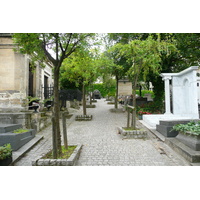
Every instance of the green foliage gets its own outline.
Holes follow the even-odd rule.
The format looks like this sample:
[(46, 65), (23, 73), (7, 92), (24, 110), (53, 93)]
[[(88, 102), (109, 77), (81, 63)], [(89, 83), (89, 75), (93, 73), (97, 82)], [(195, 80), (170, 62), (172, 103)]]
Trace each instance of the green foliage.
[[(74, 151), (74, 149), (78, 146), (68, 146), (68, 149), (67, 149), (63, 146), (61, 146), (62, 150), (62, 154), (60, 155), (59, 156), (57, 159), (68, 159)], [(53, 159), (53, 154), (51, 150), (47, 155), (42, 158), (43, 159)]]
[(41, 100), (37, 97), (33, 97), (29, 96), (26, 98), (28, 99), (28, 103), (35, 102), (33, 101), (39, 102)]
[(3, 160), (12, 156), (12, 152), (11, 145), (9, 144), (5, 144), (4, 146), (0, 146), (0, 160)]
[(92, 88), (94, 89), (92, 90), (96, 90), (96, 89), (100, 91), (101, 95), (104, 97), (109, 96), (113, 96), (115, 95), (116, 87), (114, 81), (114, 79), (110, 85), (104, 84), (106, 83), (93, 84)]
[(178, 124), (172, 127), (174, 128), (172, 130), (178, 131), (183, 133), (186, 134), (190, 135), (199, 136), (200, 134), (200, 122), (196, 122), (192, 121), (186, 124)]
[(76, 84), (76, 87), (83, 84), (86, 85), (92, 82), (96, 79), (96, 75), (97, 71), (95, 66), (94, 63), (94, 59), (92, 56), (91, 52), (86, 50), (80, 49), (77, 51), (67, 59), (65, 60), (64, 61), (61, 69), (62, 73), (61, 76), (61, 80), (67, 79), (68, 81)]
[(30, 131), (27, 129), (17, 129), (13, 131), (13, 133), (20, 134), (20, 133), (24, 133)]
[[(142, 96), (143, 98), (145, 94), (151, 94), (151, 97), (154, 98), (155, 96), (153, 91), (147, 90), (142, 90), (141, 92), (142, 94)], [(139, 95), (140, 95), (140, 91), (138, 90), (136, 90), (136, 94)]]
[(63, 70), (61, 70), (60, 85), (61, 89), (77, 89), (81, 90), (82, 86), (81, 84), (77, 87), (75, 82), (70, 81), (65, 77), (66, 76), (62, 74), (66, 72), (61, 68)]

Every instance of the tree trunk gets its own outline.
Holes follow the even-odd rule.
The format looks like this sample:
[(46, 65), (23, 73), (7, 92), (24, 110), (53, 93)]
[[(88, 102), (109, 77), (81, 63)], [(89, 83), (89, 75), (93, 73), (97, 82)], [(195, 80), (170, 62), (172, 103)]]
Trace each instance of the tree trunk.
[(55, 119), (52, 115), (52, 144), (53, 148), (52, 153), (53, 151), (53, 158), (56, 159), (57, 159), (57, 154), (58, 156), (57, 149), (57, 140), (55, 126)]
[(136, 84), (138, 83), (134, 82), (133, 85), (133, 106), (134, 108), (132, 112), (132, 121), (131, 125), (135, 130), (136, 128)]
[(68, 145), (67, 134), (66, 121), (65, 113), (63, 111), (62, 118), (63, 132), (63, 138), (65, 149), (68, 149)]
[(83, 101), (82, 99), (83, 107), (83, 115), (86, 115), (86, 104), (85, 91), (85, 87), (84, 83), (82, 87)]
[(59, 70), (56, 70), (56, 67), (54, 70), (54, 98), (53, 109), (52, 118), (55, 120), (52, 120), (54, 129), (53, 137), (54, 137), (53, 139), (54, 141), (56, 137), (56, 144), (58, 152), (58, 154), (60, 154), (62, 150), (61, 149), (61, 143), (60, 126), (59, 119), (60, 111), (60, 107), (59, 103), (60, 105), (59, 98)]
[(116, 75), (116, 88), (115, 101), (115, 109), (119, 108), (118, 107), (118, 77)]

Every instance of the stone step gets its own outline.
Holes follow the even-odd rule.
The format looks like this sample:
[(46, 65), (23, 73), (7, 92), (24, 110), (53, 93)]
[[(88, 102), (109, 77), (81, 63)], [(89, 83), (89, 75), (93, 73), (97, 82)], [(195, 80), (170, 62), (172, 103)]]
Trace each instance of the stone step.
[(186, 119), (184, 120), (160, 120), (159, 123), (161, 125), (169, 126), (173, 126), (177, 124), (185, 124), (190, 122), (191, 121), (200, 121), (197, 119), (192, 120), (194, 119)]
[(163, 135), (163, 136), (168, 137), (176, 137), (178, 134), (178, 132), (173, 130), (172, 132), (172, 130), (173, 126), (158, 125), (156, 125), (156, 131), (157, 131)]
[(22, 127), (22, 125), (20, 124), (0, 124), (0, 133), (12, 132), (13, 131), (17, 129), (23, 128)]
[(196, 151), (190, 148), (181, 142), (176, 138), (166, 138), (165, 143), (168, 145), (174, 150), (182, 156), (187, 160), (192, 163), (199, 163), (200, 161), (200, 151)]
[(156, 125), (156, 131), (157, 131), (163, 135), (163, 136), (168, 137), (176, 137), (178, 134), (178, 132), (173, 130), (172, 132), (172, 130), (174, 125), (179, 124), (185, 124), (190, 122), (191, 121), (200, 121), (197, 119), (194, 120), (190, 119), (184, 119), (186, 120), (180, 119), (182, 120), (161, 120), (159, 121), (159, 125)]
[(10, 132), (5, 133), (1, 133), (0, 136), (0, 146), (4, 145), (5, 144), (9, 144), (7, 143), (11, 144), (12, 151), (13, 150), (15, 151), (20, 148), (29, 141), (35, 137), (36, 131), (33, 129), (28, 130), (27, 132), (23, 133), (15, 134), (17, 133), (8, 133)]

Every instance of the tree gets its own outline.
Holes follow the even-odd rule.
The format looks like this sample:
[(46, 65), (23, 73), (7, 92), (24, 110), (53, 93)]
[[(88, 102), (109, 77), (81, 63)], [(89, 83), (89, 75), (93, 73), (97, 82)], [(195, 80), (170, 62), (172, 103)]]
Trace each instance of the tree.
[(85, 97), (86, 91), (86, 87), (87, 85), (95, 80), (97, 76), (97, 72), (94, 59), (93, 54), (92, 55), (91, 51), (83, 49), (80, 48), (79, 50), (69, 57), (69, 59), (68, 59), (63, 62), (62, 69), (63, 73), (62, 74), (62, 79), (66, 79), (72, 82), (76, 82), (76, 86), (82, 86), (83, 106), (83, 115), (86, 115), (86, 101)]
[(31, 56), (32, 61), (36, 61), (45, 62), (53, 67), (54, 83), (53, 94), (54, 92), (54, 102), (52, 118), (52, 123), (53, 131), (52, 135), (53, 141), (53, 157), (55, 158), (62, 152), (61, 145), (60, 125), (59, 120), (59, 108), (60, 110), (59, 101), (59, 84), (60, 68), (64, 60), (74, 53), (77, 48), (88, 45), (88, 38), (94, 37), (94, 34), (80, 33), (21, 33), (13, 34), (14, 42), (18, 45), (19, 49), (18, 49), (21, 53), (28, 54)]
[[(179, 72), (191, 66), (197, 66), (200, 61), (200, 53), (199, 49), (200, 43), (200, 34), (198, 33), (162, 33), (160, 34), (151, 34), (155, 41), (156, 40), (157, 40), (159, 35), (160, 42), (161, 41), (167, 41), (174, 44), (176, 47), (177, 51), (173, 51), (169, 56), (166, 51), (161, 52), (161, 73), (174, 73)], [(152, 83), (154, 87), (155, 101), (159, 103), (160, 102), (162, 102), (164, 95), (164, 83), (159, 75), (156, 75), (152, 73), (149, 73), (147, 80), (152, 82)]]
[[(160, 62), (161, 64), (161, 52), (168, 52), (169, 56), (172, 50), (173, 52), (175, 49), (174, 45), (170, 43), (152, 40), (154, 39), (150, 36), (145, 40), (133, 40), (127, 44), (121, 45), (123, 44), (116, 44), (121, 50), (121, 55), (122, 55), (126, 56), (128, 63), (129, 61), (132, 65), (129, 69), (127, 73), (129, 77), (133, 84), (133, 107), (136, 108), (136, 89), (138, 81), (141, 75), (142, 75), (143, 80), (147, 80), (145, 79), (151, 70), (154, 74), (159, 74), (161, 67)], [(133, 117), (132, 126), (135, 130), (136, 126), (136, 109), (134, 109), (133, 112)]]

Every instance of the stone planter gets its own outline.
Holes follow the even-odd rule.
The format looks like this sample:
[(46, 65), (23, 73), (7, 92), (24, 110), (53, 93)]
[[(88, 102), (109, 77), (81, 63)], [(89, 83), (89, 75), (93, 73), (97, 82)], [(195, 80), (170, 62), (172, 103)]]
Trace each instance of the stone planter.
[(75, 118), (76, 121), (91, 121), (92, 119), (92, 115), (77, 115)]
[(6, 144), (10, 143), (11, 145), (12, 150), (15, 151), (20, 148), (25, 144), (35, 137), (36, 131), (34, 129), (30, 129), (26, 132), (22, 133), (13, 133), (14, 130), (22, 128), (22, 125), (20, 124), (1, 124), (0, 127), (0, 146)]
[(118, 109), (114, 108), (108, 109), (111, 111), (109, 112), (120, 113), (124, 113), (126, 111), (122, 108), (116, 108)]
[(108, 101), (107, 104), (115, 104), (115, 102), (113, 101)]
[(196, 151), (200, 151), (200, 136), (190, 135), (188, 134), (190, 133), (183, 134), (185, 133), (180, 132), (179, 133), (176, 137), (177, 139), (187, 146)]
[(77, 145), (77, 146), (74, 150), (74, 151), (68, 159), (45, 159), (41, 158), (44, 156), (42, 156), (38, 159), (36, 161), (32, 161), (32, 166), (75, 166), (78, 159), (81, 151), (82, 145)]
[(123, 129), (126, 127), (118, 127), (118, 132), (123, 138), (124, 139), (132, 139), (130, 138), (135, 139), (145, 139), (147, 136), (147, 131), (143, 130), (139, 129), (141, 130), (127, 130)]
[(0, 160), (0, 166), (7, 166), (11, 164), (12, 162), (12, 156), (3, 160)]
[(97, 106), (95, 105), (86, 105), (86, 108), (95, 108)]

